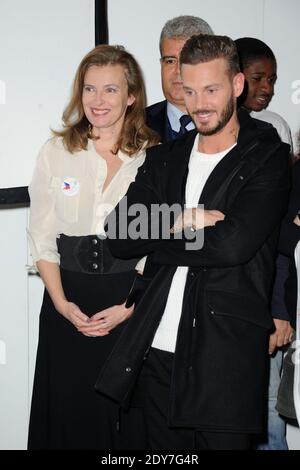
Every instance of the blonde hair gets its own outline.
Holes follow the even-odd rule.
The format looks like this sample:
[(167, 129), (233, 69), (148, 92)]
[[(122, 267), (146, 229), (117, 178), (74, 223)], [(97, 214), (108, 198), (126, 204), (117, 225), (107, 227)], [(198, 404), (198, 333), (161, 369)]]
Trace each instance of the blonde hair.
[(62, 137), (65, 146), (69, 152), (74, 153), (74, 152), (87, 149), (88, 138), (92, 138), (91, 131), (91, 125), (85, 115), (82, 103), (82, 95), (85, 75), (90, 66), (121, 65), (124, 69), (126, 79), (128, 87), (128, 94), (135, 97), (133, 104), (129, 106), (126, 111), (123, 127), (116, 145), (115, 154), (119, 149), (130, 156), (140, 151), (141, 149), (149, 147), (158, 143), (159, 139), (156, 133), (146, 126), (144, 110), (145, 108), (145, 90), (143, 78), (141, 70), (135, 58), (121, 46), (99, 45), (89, 52), (82, 60), (77, 70), (73, 85), (71, 98), (69, 103), (65, 109), (62, 117), (63, 123), (63, 129), (60, 131), (52, 131), (55, 136)]

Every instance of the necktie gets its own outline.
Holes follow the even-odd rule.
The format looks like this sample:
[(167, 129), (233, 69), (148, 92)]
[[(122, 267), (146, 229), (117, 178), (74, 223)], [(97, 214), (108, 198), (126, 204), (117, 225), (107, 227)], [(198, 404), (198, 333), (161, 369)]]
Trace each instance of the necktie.
[(186, 133), (187, 131), (186, 127), (192, 120), (190, 116), (186, 114), (185, 114), (180, 117), (180, 123), (181, 125), (178, 134), (180, 136)]

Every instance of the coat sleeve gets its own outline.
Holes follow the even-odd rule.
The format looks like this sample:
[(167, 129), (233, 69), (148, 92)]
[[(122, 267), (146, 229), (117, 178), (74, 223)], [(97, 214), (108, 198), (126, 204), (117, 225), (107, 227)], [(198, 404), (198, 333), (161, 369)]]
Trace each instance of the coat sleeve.
[(291, 257), (294, 255), (294, 251), (297, 244), (300, 239), (300, 227), (293, 223), (293, 221), (300, 209), (300, 161), (295, 164), (293, 168), (293, 175), (292, 188), (290, 196), (288, 212), (283, 220), (280, 234), (278, 248), (281, 253), (287, 256)]
[[(152, 161), (147, 157), (144, 165), (140, 168), (135, 182), (131, 184), (125, 197), (128, 208), (135, 204), (140, 204), (146, 209), (142, 222), (148, 226), (144, 237), (131, 238), (130, 233), (125, 237), (110, 237), (110, 248), (114, 255), (121, 258), (140, 257), (151, 254), (151, 259), (153, 263), (160, 265), (212, 267), (229, 267), (244, 263), (251, 259), (267, 239), (278, 226), (286, 209), (289, 185), (287, 159), (285, 154), (280, 148), (263, 166), (258, 169), (245, 185), (238, 195), (230, 210), (226, 215), (225, 220), (217, 223), (214, 227), (208, 227), (196, 233), (200, 238), (204, 235), (204, 243), (201, 249), (187, 249), (187, 239), (151, 239), (150, 224), (151, 204), (162, 204), (158, 188), (160, 186), (151, 174)], [(122, 208), (120, 203), (116, 209), (116, 219), (117, 235), (119, 232), (119, 221)], [(128, 216), (127, 227), (134, 221), (134, 216)]]
[(278, 319), (290, 321), (290, 317), (287, 308), (284, 297), (285, 297), (285, 283), (288, 278), (289, 274), (290, 258), (283, 255), (279, 253), (276, 259), (276, 268), (271, 300), (271, 312), (273, 318)]
[(202, 232), (204, 242), (202, 248), (197, 250), (186, 249), (186, 240), (176, 240), (162, 241), (160, 245), (155, 251), (153, 257), (153, 262), (159, 264), (165, 264), (181, 266), (212, 267), (229, 267), (246, 263), (252, 258), (278, 226), (286, 210), (289, 186), (288, 163), (285, 154), (280, 148), (248, 181), (238, 195), (225, 217), (224, 221), (220, 221), (213, 227), (206, 227)]
[[(153, 154), (148, 152), (144, 163), (139, 169), (135, 180), (129, 187), (127, 193), (121, 200), (114, 210), (109, 215), (106, 220), (105, 229), (110, 249), (114, 256), (127, 259), (134, 258), (143, 257), (152, 253), (161, 243), (160, 239), (151, 239), (151, 210), (152, 204), (161, 204), (161, 199), (158, 192), (158, 187), (153, 181), (151, 175), (151, 167), (150, 160)], [(135, 236), (140, 227), (142, 236)]]

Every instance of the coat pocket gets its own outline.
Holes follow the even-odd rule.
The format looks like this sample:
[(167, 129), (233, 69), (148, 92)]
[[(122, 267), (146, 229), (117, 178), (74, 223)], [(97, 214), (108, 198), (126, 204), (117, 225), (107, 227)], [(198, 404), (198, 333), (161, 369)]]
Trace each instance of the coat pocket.
[(134, 304), (137, 306), (146, 291), (147, 288), (151, 281), (151, 279), (143, 277), (143, 275), (137, 274), (134, 281), (126, 300), (126, 308), (128, 308)]
[(246, 322), (249, 322), (267, 329), (272, 329), (274, 326), (272, 318), (267, 305), (265, 302), (259, 300), (229, 292), (223, 291), (213, 291), (211, 290), (206, 292), (209, 309), (210, 314), (214, 314), (219, 315), (237, 318)]

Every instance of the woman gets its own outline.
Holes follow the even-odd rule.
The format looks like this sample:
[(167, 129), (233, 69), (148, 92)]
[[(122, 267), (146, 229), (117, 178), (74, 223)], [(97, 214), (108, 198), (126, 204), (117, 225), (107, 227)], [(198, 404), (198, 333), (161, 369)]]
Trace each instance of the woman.
[[(137, 260), (116, 260), (109, 252), (104, 235), (104, 221), (107, 214), (125, 194), (129, 185), (135, 178), (138, 167), (144, 162), (146, 148), (157, 143), (156, 137), (144, 123), (144, 87), (141, 72), (134, 58), (121, 47), (102, 45), (96, 47), (83, 58), (76, 73), (71, 99), (63, 115), (64, 128), (44, 145), (39, 155), (32, 182), (29, 189), (31, 201), (29, 236), (32, 256), (46, 288), (41, 311), (39, 340), (30, 421), (28, 447), (34, 449), (107, 449), (138, 447), (142, 444), (139, 432), (139, 416), (132, 411), (126, 415), (120, 412), (118, 406), (96, 392), (93, 387), (98, 373), (122, 329), (121, 323), (131, 315), (133, 309), (125, 306), (126, 298), (134, 279)], [(136, 432), (129, 432), (133, 425)]]

